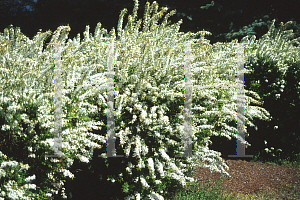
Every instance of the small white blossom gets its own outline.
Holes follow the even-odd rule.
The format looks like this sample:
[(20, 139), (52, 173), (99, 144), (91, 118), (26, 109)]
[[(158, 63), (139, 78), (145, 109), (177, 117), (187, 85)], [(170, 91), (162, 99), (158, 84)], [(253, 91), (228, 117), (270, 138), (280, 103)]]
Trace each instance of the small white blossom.
[(140, 200), (142, 198), (139, 196), (142, 196), (138, 193), (136, 193), (135, 196), (136, 196), (136, 200)]
[(164, 175), (163, 164), (161, 162), (157, 161), (156, 164), (157, 162), (157, 168), (161, 176), (164, 177)]
[(134, 180), (135, 183), (137, 183), (139, 179), (139, 177), (136, 177)]
[(35, 154), (29, 154), (28, 157), (30, 157), (35, 158)]
[(53, 195), (51, 193), (47, 193), (46, 195), (47, 197), (51, 197)]
[(148, 158), (148, 167), (152, 174), (153, 172), (154, 174), (154, 166), (153, 159), (152, 158)]
[(146, 187), (150, 187), (146, 181), (143, 177), (140, 177), (140, 180), (143, 186)]
[(159, 151), (164, 159), (168, 161), (170, 161), (171, 160), (167, 154), (166, 154), (165, 150), (160, 148)]
[(36, 185), (34, 184), (26, 184), (25, 183), (24, 188), (28, 189), (32, 189), (36, 190)]
[(16, 167), (18, 163), (15, 161), (10, 161), (6, 162), (8, 161), (3, 161), (1, 164), (1, 168), (4, 168), (8, 166), (9, 167), (15, 168)]
[(140, 115), (142, 120), (145, 120), (147, 115), (147, 112), (144, 110), (141, 111), (141, 115)]
[(11, 129), (10, 128), (10, 126), (6, 124), (4, 126), (3, 124), (1, 130), (4, 131)]
[(139, 110), (143, 107), (140, 105), (135, 105), (135, 107)]
[(63, 169), (63, 173), (65, 177), (74, 178), (74, 174), (72, 174), (69, 170), (65, 169)]
[(25, 179), (25, 182), (29, 182), (33, 180), (35, 180), (36, 177), (35, 174), (32, 176), (30, 176)]
[[(151, 192), (150, 197), (151, 199), (160, 200), (164, 200), (164, 198), (160, 195), (154, 192)], [(160, 191), (161, 193), (164, 191)]]
[(132, 172), (130, 168), (128, 167), (126, 167), (126, 171), (129, 172), (130, 176), (132, 173)]

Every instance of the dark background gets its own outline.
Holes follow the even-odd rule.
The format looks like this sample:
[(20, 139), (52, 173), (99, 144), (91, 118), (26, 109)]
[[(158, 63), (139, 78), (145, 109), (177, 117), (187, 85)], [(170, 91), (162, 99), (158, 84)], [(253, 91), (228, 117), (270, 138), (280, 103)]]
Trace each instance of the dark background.
[[(22, 32), (31, 39), (41, 28), (43, 32), (50, 29), (53, 33), (60, 25), (70, 25), (71, 29), (69, 36), (70, 40), (77, 36), (77, 32), (81, 34), (81, 39), (83, 39), (83, 34), (86, 25), (90, 25), (92, 34), (98, 22), (101, 22), (103, 27), (110, 31), (112, 27), (117, 27), (120, 11), (124, 8), (128, 9), (127, 15), (124, 18), (124, 24), (127, 24), (127, 16), (132, 13), (133, 5), (133, 0), (35, 0), (0, 0), (0, 28), (1, 32), (9, 25), (20, 27)], [(293, 20), (299, 21), (299, 6), (297, 6), (297, 0), (263, 0), (245, 0), (241, 1), (219, 0), (214, 1), (214, 6), (204, 9), (199, 8), (211, 3), (211, 1), (205, 0), (186, 0), (182, 1), (166, 0), (158, 0), (159, 8), (167, 6), (170, 10), (176, 9), (177, 13), (168, 19), (175, 23), (183, 18), (183, 23), (181, 26), (180, 31), (186, 32), (190, 31), (195, 32), (204, 29), (213, 33), (209, 38), (212, 43), (219, 41), (227, 41), (223, 34), (227, 33), (231, 30), (237, 31), (241, 28), (250, 24), (256, 20), (262, 19), (266, 22), (276, 19), (277, 23)], [(147, 0), (141, 0), (139, 3), (138, 17), (143, 18), (145, 4)], [(256, 35), (259, 37), (267, 32), (268, 28), (265, 26), (255, 28)], [(239, 39), (243, 38), (240, 35)], [(49, 42), (50, 38), (46, 40)]]

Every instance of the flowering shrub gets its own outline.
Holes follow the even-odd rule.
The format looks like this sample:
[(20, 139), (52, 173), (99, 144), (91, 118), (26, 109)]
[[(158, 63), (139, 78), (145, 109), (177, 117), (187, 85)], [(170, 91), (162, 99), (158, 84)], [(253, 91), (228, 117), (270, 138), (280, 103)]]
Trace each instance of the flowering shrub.
[(248, 58), (245, 67), (253, 72), (245, 75), (246, 88), (257, 92), (261, 99), (265, 102), (264, 106), (271, 114), (273, 120), (266, 122), (260, 122), (256, 118), (254, 121), (257, 125), (258, 130), (261, 134), (255, 134), (251, 131), (252, 136), (256, 135), (255, 138), (248, 139), (254, 141), (258, 144), (254, 150), (262, 151), (261, 155), (266, 155), (263, 150), (264, 146), (263, 141), (267, 140), (270, 145), (277, 149), (281, 149), (284, 153), (275, 155), (281, 159), (292, 158), (296, 158), (296, 153), (300, 151), (299, 145), (300, 139), (300, 133), (299, 129), (300, 123), (298, 115), (300, 111), (300, 59), (300, 48), (299, 44), (300, 38), (295, 36), (291, 28), (296, 26), (295, 22), (290, 21), (275, 28), (275, 21), (274, 19), (270, 29), (259, 41), (254, 38), (245, 37), (242, 42), (248, 42), (249, 44), (245, 51)]
[(30, 182), (35, 179), (35, 175), (27, 177), (25, 171), (28, 170), (29, 166), (25, 164), (19, 163), (15, 161), (7, 160), (7, 156), (0, 152), (0, 159), (1, 163), (0, 172), (1, 185), (0, 192), (0, 199), (4, 200), (4, 196), (10, 199), (32, 199), (34, 198), (29, 198), (27, 197), (32, 197), (34, 196), (32, 190), (36, 190), (36, 186), (35, 184), (31, 184)]
[[(73, 175), (68, 173), (68, 170), (64, 169), (57, 159), (49, 159), (45, 157), (45, 150), (52, 154), (50, 148), (42, 144), (38, 146), (37, 135), (41, 138), (46, 137), (52, 137), (48, 134), (43, 135), (41, 134), (35, 134), (29, 126), (25, 124), (27, 121), (20, 120), (20, 115), (18, 111), (15, 115), (12, 111), (8, 112), (9, 108), (3, 104), (2, 109), (3, 113), (13, 113), (16, 118), (20, 121), (20, 125), (13, 129), (8, 126), (10, 125), (3, 125), (1, 132), (1, 155), (3, 151), (11, 158), (6, 162), (7, 156), (3, 154), (3, 160), (1, 160), (1, 166), (4, 170), (8, 169), (10, 173), (3, 173), (4, 178), (1, 179), (1, 184), (4, 197), (12, 199), (51, 199), (52, 193), (57, 192), (57, 190), (51, 189), (53, 183), (56, 182), (61, 176), (59, 170), (62, 170), (66, 177)], [(30, 178), (25, 180), (24, 176), (31, 176), (34, 183), (29, 184), (30, 188), (21, 185), (32, 180)], [(33, 113), (32, 108), (24, 102), (23, 106), (28, 113)], [(3, 116), (0, 119), (2, 125), (4, 121)], [(18, 164), (19, 162), (22, 170), (19, 170)], [(30, 163), (24, 165), (20, 163)], [(4, 185), (8, 182), (7, 186)], [(61, 184), (61, 181), (57, 181)], [(33, 188), (36, 191), (32, 191)], [(22, 116), (24, 116), (23, 112)], [(32, 197), (34, 198), (27, 198)]]
[[(49, 44), (42, 53), (42, 45), (49, 32), (39, 33), (31, 40), (21, 34), (19, 29), (5, 29), (4, 36), (0, 36), (1, 51), (1, 85), (2, 97), (0, 102), (1, 116), (1, 135), (14, 134), (13, 147), (23, 149), (20, 154), (12, 153), (14, 159), (33, 163), (34, 170), (38, 170), (36, 187), (48, 187), (49, 195), (56, 194), (65, 198), (63, 183), (68, 177), (73, 178), (74, 174), (68, 170), (72, 165), (75, 158), (83, 162), (90, 162), (95, 149), (106, 149), (106, 130), (102, 129), (106, 120), (107, 93), (106, 88), (96, 87), (105, 85), (107, 68), (107, 45), (103, 39), (116, 43), (114, 60), (115, 82), (115, 136), (118, 144), (115, 149), (125, 155), (124, 162), (122, 166), (117, 168), (113, 175), (104, 170), (108, 181), (122, 183), (124, 193), (127, 199), (165, 199), (174, 188), (184, 186), (187, 181), (196, 181), (186, 175), (196, 166), (202, 166), (229, 175), (224, 168), (229, 168), (220, 157), (220, 153), (208, 149), (209, 137), (213, 135), (226, 137), (230, 139), (236, 135), (236, 93), (234, 87), (222, 88), (222, 85), (231, 86), (235, 84), (236, 48), (236, 41), (231, 44), (218, 43), (212, 46), (204, 37), (209, 32), (185, 33), (178, 32), (182, 21), (169, 26), (167, 20), (175, 11), (168, 13), (161, 24), (156, 24), (167, 10), (167, 7), (158, 12), (158, 5), (155, 1), (151, 6), (147, 1), (144, 18), (143, 31), (139, 30), (142, 20), (136, 21), (138, 4), (136, 0), (133, 15), (129, 15), (127, 24), (123, 30), (123, 18), (127, 10), (121, 12), (116, 36), (114, 28), (108, 35), (105, 29), (100, 30), (101, 24), (97, 26), (93, 37), (89, 32), (89, 25), (84, 33), (84, 40), (80, 43), (80, 36), (65, 43), (70, 26), (62, 26), (55, 31), (50, 42), (63, 44), (61, 56), (63, 84), (73, 87), (62, 89), (63, 136), (63, 153), (69, 157), (62, 159), (46, 159), (44, 155), (53, 155), (51, 148), (53, 142), (54, 122), (54, 94), (53, 90), (54, 48)], [(192, 67), (194, 85), (215, 85), (210, 88), (197, 88), (193, 90), (192, 125), (193, 153), (194, 157), (174, 158), (184, 152), (184, 138), (183, 119), (185, 50), (184, 43), (192, 42), (192, 55), (194, 55)], [(259, 106), (250, 106), (250, 103), (260, 103), (256, 93), (245, 91), (245, 119), (247, 125), (255, 126), (248, 120), (256, 117), (267, 120), (269, 113)], [(104, 159), (107, 165), (112, 164), (112, 159), (103, 152), (101, 157), (95, 159)], [(1, 146), (1, 151), (9, 153), (8, 149)], [(199, 35), (201, 39), (194, 39)], [(206, 160), (209, 164), (203, 164)]]

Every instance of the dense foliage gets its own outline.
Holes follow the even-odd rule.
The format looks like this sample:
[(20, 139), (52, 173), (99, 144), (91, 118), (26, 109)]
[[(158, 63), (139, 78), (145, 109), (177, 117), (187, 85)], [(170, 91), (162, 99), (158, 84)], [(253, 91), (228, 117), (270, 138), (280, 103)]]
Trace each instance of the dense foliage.
[[(158, 12), (158, 3), (146, 4), (142, 30), (142, 20), (137, 20), (138, 3), (136, 0), (133, 14), (128, 16), (128, 22), (123, 30), (123, 19), (126, 9), (121, 12), (116, 36), (114, 28), (109, 33), (98, 24), (93, 37), (89, 32), (89, 25), (84, 33), (84, 40), (80, 42), (80, 36), (65, 43), (70, 27), (66, 26), (59, 27), (51, 39), (51, 43), (61, 43), (63, 49), (61, 54), (62, 66), (62, 81), (69, 86), (79, 86), (64, 89), (62, 102), (63, 114), (63, 152), (69, 157), (57, 159), (46, 159), (45, 155), (53, 154), (51, 148), (54, 120), (54, 94), (53, 90), (54, 48), (50, 45), (43, 51), (43, 43), (51, 32), (38, 33), (32, 41), (21, 33), (19, 28), (5, 29), (4, 34), (0, 36), (1, 52), (1, 69), (0, 84), (2, 97), (0, 102), (1, 132), (0, 139), (1, 143), (0, 150), (3, 154), (1, 158), (1, 197), (13, 199), (27, 199), (21, 196), (35, 196), (34, 199), (52, 199), (51, 195), (65, 197), (64, 190), (71, 191), (72, 179), (77, 174), (75, 164), (90, 172), (86, 178), (91, 178), (95, 183), (86, 183), (90, 190), (97, 191), (99, 195), (114, 197), (129, 197), (138, 199), (167, 197), (175, 190), (185, 185), (186, 181), (195, 181), (187, 177), (195, 165), (207, 167), (212, 171), (219, 171), (226, 174), (226, 165), (221, 159), (219, 153), (208, 149), (211, 135), (222, 136), (235, 139), (236, 130), (236, 91), (233, 87), (223, 88), (218, 86), (235, 85), (237, 39), (231, 43), (217, 43), (212, 45), (204, 38), (209, 32), (185, 33), (179, 32), (181, 21), (175, 24), (169, 25), (168, 19), (175, 11), (168, 13), (161, 24), (156, 24), (168, 9), (164, 8)], [(115, 42), (115, 130), (117, 155), (125, 155), (125, 158), (97, 157), (105, 154), (106, 142), (106, 129), (107, 94), (106, 90), (95, 85), (104, 85), (106, 81), (105, 73), (107, 69), (107, 44), (104, 39)], [(193, 85), (215, 85), (210, 88), (193, 88), (192, 121), (193, 154), (200, 157), (182, 158), (174, 158), (184, 151), (183, 110), (184, 98), (185, 42), (192, 42), (192, 73)], [(270, 119), (268, 112), (261, 107), (252, 105), (260, 103), (258, 94), (250, 90), (245, 90), (245, 125), (253, 126), (254, 117), (265, 120)], [(248, 62), (252, 62), (263, 53), (267, 42), (261, 43), (253, 38), (244, 38), (248, 43), (245, 57)], [(277, 71), (288, 73), (287, 62), (296, 68), (295, 60), (299, 59), (298, 54), (290, 53), (287, 48), (280, 49), (282, 44), (278, 48), (279, 53), (285, 51), (287, 63), (282, 63), (277, 56)], [(268, 62), (272, 63), (275, 56), (269, 56)], [(273, 42), (268, 38), (269, 32), (263, 40)], [(21, 163), (29, 164), (30, 168), (24, 167)], [(56, 189), (53, 182), (60, 183)], [(297, 83), (296, 77), (291, 87)], [(68, 179), (70, 184), (63, 185)], [(26, 185), (30, 180), (33, 185)], [(12, 180), (17, 184), (13, 187)], [(294, 44), (295, 52), (298, 46)], [(78, 87), (89, 85), (93, 87)], [(10, 165), (5, 160), (11, 160)], [(86, 198), (91, 194), (84, 194)]]
[[(266, 122), (267, 121), (254, 120), (257, 125), (257, 130), (250, 129), (249, 132), (251, 133), (249, 138), (252, 142), (256, 141), (255, 150), (261, 153), (265, 160), (273, 160), (276, 156), (282, 159), (289, 157), (294, 161), (300, 152), (300, 123), (298, 114), (300, 110), (300, 64), (299, 60), (300, 56), (300, 37), (296, 38), (291, 28), (295, 27), (295, 23), (291, 21), (285, 24), (281, 23), (280, 27), (275, 28), (274, 21), (269, 31), (261, 39), (257, 40), (246, 38), (243, 40), (251, 41), (252, 45), (248, 52), (249, 58), (246, 63), (246, 68), (251, 70), (252, 73), (245, 75), (246, 87), (248, 89), (257, 92), (264, 102), (264, 106), (271, 114), (273, 120)], [(271, 148), (277, 149), (271, 154), (264, 152), (264, 147)]]

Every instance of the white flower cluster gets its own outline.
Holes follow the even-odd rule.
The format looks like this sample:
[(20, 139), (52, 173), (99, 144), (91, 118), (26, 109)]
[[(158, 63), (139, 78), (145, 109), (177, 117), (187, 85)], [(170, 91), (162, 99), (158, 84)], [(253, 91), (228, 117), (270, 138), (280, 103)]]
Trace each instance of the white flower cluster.
[[(35, 174), (26, 178), (23, 180), (29, 184), (19, 185), (22, 183), (17, 182), (14, 180), (8, 180), (8, 182), (7, 183), (2, 185), (6, 189), (3, 191), (1, 191), (0, 195), (0, 199), (4, 199), (19, 200), (19, 199), (26, 200), (32, 200), (35, 198), (31, 195), (25, 195), (26, 191), (32, 190), (36, 190), (36, 186), (37, 185), (28, 183), (29, 182), (30, 182), (36, 178)], [(17, 161), (5, 161), (8, 157), (0, 151), (0, 160), (1, 164), (0, 171), (0, 178), (6, 178), (8, 173), (7, 172), (13, 173), (18, 175), (19, 176), (21, 175), (17, 174), (23, 170), (27, 170), (26, 171), (29, 169), (29, 165), (16, 162)]]
[[(280, 71), (284, 77), (289, 67), (289, 61), (294, 61), (299, 58), (299, 38), (294, 38), (293, 30), (288, 30), (288, 27), (293, 26), (296, 22), (290, 21), (285, 24), (281, 23), (279, 28), (275, 28), (275, 20), (273, 20), (269, 30), (265, 35), (263, 35), (261, 39), (255, 40), (256, 37), (254, 36), (251, 37), (247, 36), (242, 39), (242, 43), (243, 42), (251, 44), (246, 49), (246, 56), (250, 61), (251, 66), (256, 64), (258, 60), (257, 57), (261, 58), (265, 62), (271, 62), (278, 66)], [(280, 79), (274, 84), (279, 87), (284, 88), (284, 80)], [(271, 86), (274, 83), (270, 83)], [(268, 82), (267, 78), (265, 81)]]
[(25, 181), (25, 182), (29, 182), (33, 180), (35, 180), (36, 177), (35, 174), (34, 175), (26, 178)]

